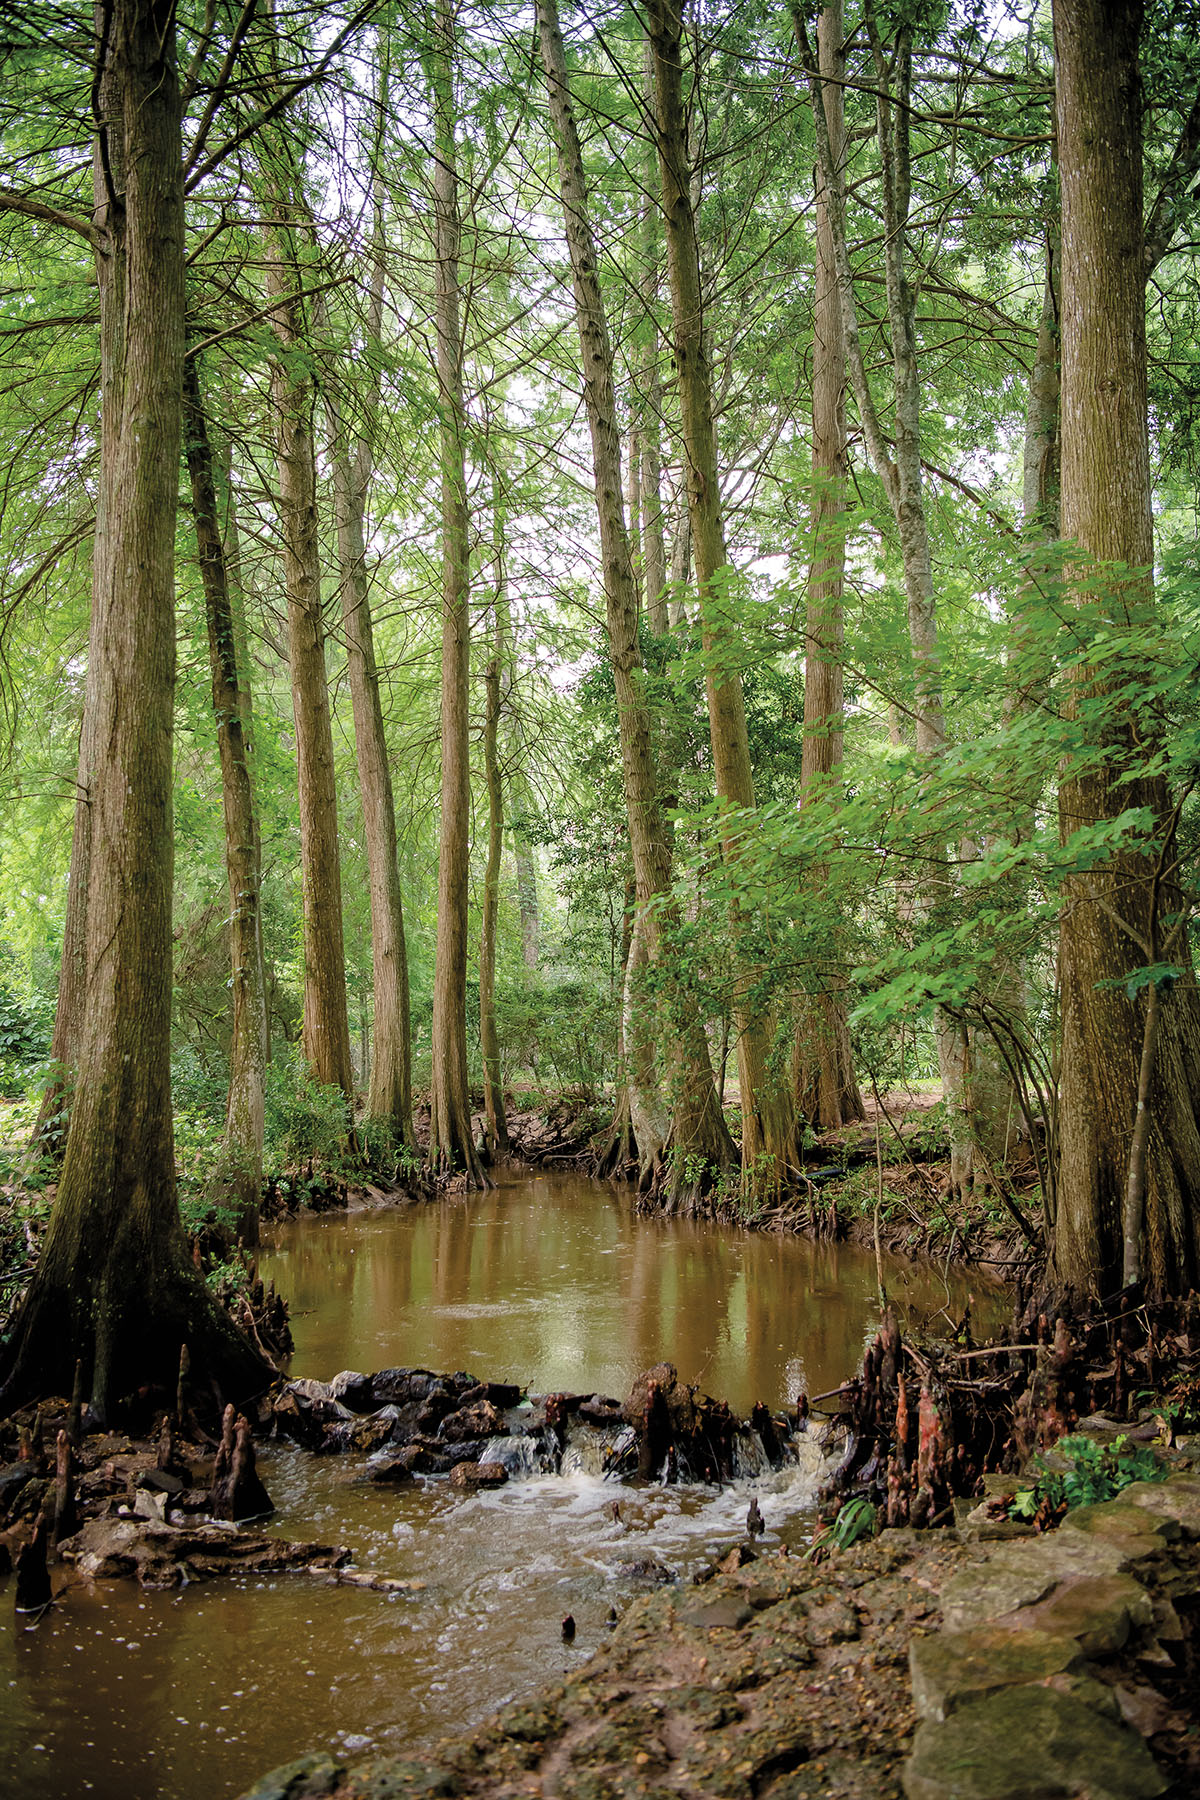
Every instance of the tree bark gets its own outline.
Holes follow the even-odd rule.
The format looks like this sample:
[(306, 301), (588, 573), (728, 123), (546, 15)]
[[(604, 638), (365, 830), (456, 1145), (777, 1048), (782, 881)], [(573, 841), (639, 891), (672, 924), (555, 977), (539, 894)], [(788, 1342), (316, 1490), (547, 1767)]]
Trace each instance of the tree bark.
[(271, 1373), (209, 1294), (187, 1253), (176, 1200), (170, 1084), (172, 969), (172, 736), (175, 663), (174, 564), (184, 342), (183, 183), (173, 10), (161, 0), (115, 0), (98, 15), (96, 89), (107, 98), (100, 123), (106, 179), (97, 221), (105, 255), (124, 263), (106, 277), (124, 291), (121, 318), (105, 321), (124, 341), (108, 344), (102, 383), (101, 459), (103, 551), (94, 564), (94, 667), (89, 680), (92, 836), (87, 908), (87, 993), (76, 1090), (62, 1175), (42, 1256), (0, 1366), (4, 1410), (35, 1393), (70, 1393), (79, 1359), (96, 1413), (109, 1418), (124, 1397), (149, 1383), (171, 1393), (183, 1344), (190, 1344), (194, 1366), (240, 1397), (258, 1389)]
[[(92, 784), (97, 755), (93, 735), (98, 708), (94, 686), (99, 675), (103, 620), (101, 605), (111, 586), (105, 565), (111, 553), (111, 505), (116, 439), (102, 436), (93, 544), (93, 578), (88, 657), (77, 769), (76, 796), (61, 962), (50, 1054), (55, 1071), (44, 1095), (33, 1134), (34, 1145), (61, 1154), (65, 1145), (85, 1018), (88, 983), (87, 911), (93, 836)], [(123, 206), (110, 204), (109, 183), (114, 194), (123, 194), (125, 185), (124, 131), (115, 129), (96, 135), (93, 146), (93, 189), (96, 223), (104, 235), (105, 251), (94, 259), (99, 301), (101, 362), (100, 387), (101, 416), (118, 417), (123, 403), (125, 371), (126, 214)], [(124, 60), (106, 55), (98, 59), (96, 73), (96, 116), (102, 121), (119, 121), (123, 116)], [(95, 9), (97, 42), (105, 38), (104, 14), (99, 3)]]
[[(265, 275), (275, 347), (271, 362), (271, 392), (275, 416), (279, 515), (288, 616), (288, 646), (297, 754), (303, 906), (304, 986), (303, 1055), (316, 1081), (339, 1087), (351, 1104), (353, 1095), (343, 930), (336, 784), (326, 662), (316, 481), (315, 420), (316, 394), (295, 235), (307, 222), (289, 141), (276, 129), (264, 153), (263, 169), (272, 218), (266, 241)], [(275, 59), (274, 35), (268, 51)]]
[[(647, 342), (642, 357), (639, 400), (640, 492), (642, 511), (641, 537), (647, 620), (654, 635), (664, 636), (669, 628), (667, 568), (663, 514), (661, 422), (663, 397), (659, 369), (659, 337), (657, 321), (659, 278), (659, 224), (656, 198), (657, 158), (653, 131), (647, 137), (643, 169), (639, 287)], [(654, 117), (654, 77), (653, 50), (648, 38), (643, 38), (643, 89), (650, 119)]]
[(183, 367), (184, 436), (208, 632), (213, 706), (221, 767), (229, 909), (232, 1008), (229, 1088), (226, 1121), (226, 1173), (237, 1199), (238, 1234), (247, 1245), (258, 1243), (263, 1164), (267, 1015), (261, 920), (260, 841), (250, 755), (251, 695), (239, 647), (212, 452), (196, 356), (190, 356)]
[(506, 503), (502, 476), (493, 476), (493, 543), (494, 565), (493, 645), (485, 675), (486, 706), (484, 740), (485, 777), (488, 799), (488, 846), (484, 878), (479, 961), (480, 1037), (484, 1071), (484, 1100), (486, 1143), (491, 1157), (506, 1154), (509, 1146), (495, 1008), (496, 945), (504, 822), (504, 793), (498, 753), (499, 731), (508, 648), (507, 551), (505, 513)]
[[(395, 1143), (414, 1150), (411, 1089), (411, 1036), (408, 969), (394, 799), (375, 650), (366, 555), (366, 508), (374, 461), (374, 442), (379, 403), (379, 361), (368, 358), (370, 373), (360, 393), (363, 423), (352, 441), (333, 384), (326, 393), (341, 583), (341, 604), (370, 889), (373, 976), (374, 1048), (368, 1075), (365, 1117), (388, 1127)], [(376, 183), (367, 326), (368, 342), (378, 350), (381, 335), (385, 277), (383, 203)]]
[[(731, 623), (721, 586), (731, 573), (725, 540), (708, 359), (705, 348), (699, 253), (691, 188), (682, 92), (682, 0), (648, 0), (647, 30), (654, 61), (659, 161), (673, 325), (672, 343), (680, 402), (693, 552), (695, 558), (711, 747), (717, 795), (724, 809), (723, 856), (731, 871), (737, 864), (739, 839), (755, 803), (741, 680), (730, 663), (737, 630)], [(753, 971), (740, 965), (734, 999), (742, 1120), (743, 1181), (776, 1185), (795, 1158), (795, 1111), (790, 1090), (790, 1071), (770, 1067), (774, 1025), (753, 993)], [(744, 966), (743, 921), (736, 909), (732, 920), (737, 962)]]
[[(801, 787), (801, 806), (840, 769), (843, 758), (843, 595), (845, 556), (844, 510), (848, 472), (845, 424), (845, 341), (835, 262), (829, 196), (818, 169), (815, 187), (816, 217), (812, 416), (812, 508), (813, 554), (808, 587)], [(802, 995), (795, 1044), (794, 1078), (798, 1113), (821, 1132), (865, 1117), (854, 1069), (840, 976), (833, 972), (821, 991)], [(828, 0), (819, 15), (817, 47), (831, 155), (839, 169), (845, 158), (843, 14), (841, 0)]]
[(430, 1165), (435, 1176), (463, 1170), (470, 1185), (487, 1184), (472, 1140), (467, 1068), (465, 1000), (466, 992), (470, 807), (468, 713), (469, 675), (469, 553), (465, 458), (466, 413), (464, 405), (459, 283), (460, 220), (456, 161), (454, 83), (455, 45), (452, 0), (438, 0), (431, 80), (435, 130), (434, 173), (437, 373), (439, 395), (443, 572), (442, 620), (441, 781), (437, 933), (432, 1026)]
[[(1112, 754), (1101, 769), (1065, 769), (1058, 800), (1062, 835), (1143, 805), (1159, 820), (1159, 854), (1126, 854), (1068, 885), (1058, 953), (1062, 992), (1061, 1137), (1053, 1268), (1064, 1290), (1078, 1296), (1115, 1291), (1123, 1275), (1122, 1211), (1133, 1152), (1144, 1159), (1144, 1248), (1138, 1262), (1150, 1289), (1180, 1294), (1196, 1283), (1200, 1269), (1200, 1001), (1190, 965), (1168, 997), (1158, 994), (1156, 1031), (1146, 1033), (1147, 994), (1130, 999), (1120, 980), (1145, 964), (1159, 921), (1180, 912), (1171, 800), (1160, 777), (1126, 779), (1145, 752), (1117, 721)], [(1057, 0), (1054, 10), (1058, 133), (1062, 197), (1062, 525), (1064, 538), (1085, 554), (1075, 575), (1081, 597), (1102, 603), (1118, 623), (1127, 604), (1143, 612), (1150, 599), (1153, 534), (1147, 413), (1141, 117), (1138, 47), (1142, 23), (1142, 0)], [(1096, 690), (1085, 670), (1077, 676), (1081, 700)], [(1152, 1069), (1142, 1067), (1146, 1037), (1156, 1046)], [(1096, 565), (1122, 566), (1097, 583)], [(1133, 1137), (1140, 1098), (1142, 1143)]]
[[(626, 979), (627, 996), (643, 950), (651, 966), (664, 962), (664, 930), (670, 924), (670, 849), (660, 806), (638, 639), (638, 598), (624, 515), (611, 343), (599, 283), (582, 160), (555, 0), (538, 0), (537, 23), (555, 138), (593, 456), (610, 653), (616, 694), (624, 786), (637, 891), (637, 911)], [(670, 1203), (688, 1206), (732, 1157), (732, 1148), (717, 1101), (703, 1028), (689, 995), (677, 995), (679, 1017), (666, 1037), (672, 1065)], [(667, 1121), (655, 1070), (633, 1046), (640, 1029), (626, 1010), (626, 1056), (635, 1131), (640, 1118), (639, 1156), (648, 1184), (657, 1184), (666, 1144), (659, 1141)]]

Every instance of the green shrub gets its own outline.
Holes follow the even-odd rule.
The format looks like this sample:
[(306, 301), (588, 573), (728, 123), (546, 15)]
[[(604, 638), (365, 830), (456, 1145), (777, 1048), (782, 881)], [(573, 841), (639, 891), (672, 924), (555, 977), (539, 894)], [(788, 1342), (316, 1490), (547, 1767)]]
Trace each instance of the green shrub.
[(1055, 1456), (1068, 1459), (1065, 1470), (1045, 1469), (1032, 1485), (1020, 1488), (1009, 1504), (1009, 1516), (1018, 1520), (1032, 1520), (1039, 1516), (1054, 1515), (1077, 1506), (1107, 1501), (1135, 1482), (1165, 1480), (1168, 1471), (1148, 1447), (1133, 1445), (1124, 1433), (1105, 1446), (1084, 1435), (1064, 1436), (1054, 1448)]
[(344, 1170), (347, 1163), (351, 1119), (345, 1097), (338, 1087), (319, 1084), (295, 1054), (274, 1060), (267, 1068), (265, 1102), (264, 1167), (268, 1176), (310, 1164), (336, 1173)]

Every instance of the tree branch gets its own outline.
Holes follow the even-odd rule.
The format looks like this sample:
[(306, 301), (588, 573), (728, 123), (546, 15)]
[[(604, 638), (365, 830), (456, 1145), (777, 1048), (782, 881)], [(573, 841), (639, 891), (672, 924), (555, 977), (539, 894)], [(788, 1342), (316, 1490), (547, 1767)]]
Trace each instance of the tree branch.
[(4, 187), (0, 187), (0, 210), (10, 211), (43, 223), (51, 224), (71, 231), (85, 238), (96, 254), (104, 254), (103, 239), (91, 222), (81, 217), (35, 200)]
[(1169, 249), (1180, 220), (1190, 183), (1200, 169), (1200, 91), (1198, 91), (1181, 132), (1145, 227), (1144, 271), (1147, 281)]

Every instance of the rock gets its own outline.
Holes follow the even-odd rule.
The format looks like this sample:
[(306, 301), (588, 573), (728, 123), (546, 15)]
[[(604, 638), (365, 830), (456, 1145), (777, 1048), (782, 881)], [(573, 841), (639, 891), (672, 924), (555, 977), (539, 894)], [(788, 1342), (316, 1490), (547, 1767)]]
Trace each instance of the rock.
[(738, 1543), (717, 1562), (717, 1569), (722, 1573), (733, 1573), (757, 1560), (759, 1553), (748, 1543)]
[(997, 1501), (991, 1497), (979, 1503), (968, 1500), (954, 1500), (955, 1522), (961, 1540), (966, 1543), (1011, 1541), (1033, 1536), (1033, 1528), (1028, 1524), (1008, 1518), (1003, 1511), (997, 1511)]
[(1079, 1701), (1093, 1711), (1115, 1721), (1120, 1719), (1121, 1714), (1116, 1695), (1111, 1686), (1082, 1671), (1073, 1671), (1049, 1676), (1040, 1685)]
[(596, 1394), (581, 1402), (578, 1411), (579, 1417), (591, 1424), (599, 1426), (616, 1425), (623, 1421), (624, 1413), (622, 1403), (618, 1400)]
[(315, 1403), (328, 1402), (334, 1398), (331, 1384), (312, 1378), (297, 1378), (287, 1383), (285, 1391), (291, 1393), (295, 1398)]
[(144, 1470), (137, 1475), (135, 1484), (138, 1489), (149, 1489), (173, 1497), (180, 1495), (188, 1489), (188, 1482), (169, 1469), (156, 1467)]
[(1010, 1686), (1040, 1682), (1051, 1676), (1076, 1670), (1083, 1661), (1078, 1640), (1033, 1629), (1015, 1630), (994, 1626), (963, 1632), (944, 1631), (912, 1639), (909, 1652), (914, 1707), (919, 1718), (942, 1721), (958, 1707)]
[(942, 1595), (943, 1619), (948, 1629), (963, 1630), (987, 1623), (1017, 1609), (1034, 1605), (1060, 1582), (1085, 1577), (1117, 1575), (1157, 1551), (1156, 1540), (1128, 1537), (1119, 1541), (1094, 1532), (1060, 1530), (1027, 1541), (999, 1546), (983, 1563), (962, 1569), (948, 1581)]
[(1144, 1510), (1157, 1517), (1175, 1519), (1186, 1538), (1200, 1537), (1200, 1477), (1176, 1475), (1164, 1482), (1139, 1482), (1128, 1487), (1120, 1497), (1123, 1502)]
[(393, 1439), (396, 1416), (395, 1410), (389, 1407), (378, 1412), (358, 1417), (347, 1433), (348, 1448), (358, 1452), (370, 1454)]
[(438, 1438), (451, 1443), (481, 1439), (485, 1440), (502, 1434), (504, 1430), (504, 1417), (488, 1400), (484, 1399), (469, 1406), (464, 1406), (442, 1418), (438, 1428)]
[(1132, 1561), (1156, 1554), (1169, 1541), (1180, 1537), (1180, 1527), (1177, 1519), (1170, 1515), (1157, 1514), (1135, 1504), (1128, 1504), (1122, 1499), (1077, 1507), (1070, 1510), (1062, 1521), (1059, 1531), (1077, 1531), (1112, 1542), (1125, 1551)]
[(431, 1388), (439, 1384), (442, 1379), (431, 1371), (422, 1369), (391, 1368), (376, 1372), (371, 1378), (374, 1401), (377, 1406), (390, 1402), (400, 1405), (414, 1401), (423, 1402)]
[(383, 1485), (400, 1485), (412, 1482), (414, 1478), (410, 1462), (402, 1457), (394, 1457), (372, 1463), (368, 1472), (369, 1480), (373, 1483)]
[(1139, 1737), (1068, 1696), (1037, 1686), (1013, 1688), (959, 1708), (942, 1724), (927, 1720), (918, 1728), (912, 1754), (902, 1773), (906, 1800), (1155, 1800), (1167, 1786)]
[(643, 1558), (635, 1561), (622, 1563), (617, 1566), (617, 1573), (624, 1577), (660, 1585), (669, 1584), (676, 1579), (675, 1573), (665, 1565), (652, 1558)]
[(494, 1488), (504, 1484), (508, 1479), (507, 1469), (500, 1463), (462, 1462), (454, 1465), (450, 1472), (450, 1483), (453, 1487), (467, 1489)]
[(1134, 1627), (1149, 1626), (1153, 1621), (1153, 1603), (1145, 1590), (1128, 1574), (1081, 1578), (1060, 1584), (1051, 1596), (1025, 1611), (1021, 1622), (1050, 1633), (1075, 1638), (1087, 1656), (1109, 1655), (1123, 1648)]
[(738, 1597), (731, 1595), (719, 1595), (712, 1598), (690, 1606), (679, 1614), (681, 1623), (694, 1629), (720, 1629), (739, 1630), (753, 1618), (753, 1609)]
[(87, 1579), (136, 1578), (144, 1588), (172, 1588), (188, 1581), (233, 1572), (267, 1572), (297, 1568), (309, 1570), (335, 1568), (348, 1560), (349, 1551), (317, 1543), (293, 1543), (281, 1538), (248, 1535), (231, 1526), (211, 1523), (181, 1527), (132, 1519), (90, 1519), (77, 1534), (60, 1548), (63, 1559), (74, 1563), (77, 1573)]
[(461, 1395), (461, 1405), (466, 1406), (472, 1405), (480, 1401), (486, 1401), (495, 1407), (504, 1410), (517, 1406), (521, 1399), (522, 1391), (518, 1384), (487, 1381), (477, 1383), (465, 1390)]
[(329, 1385), (329, 1394), (332, 1399), (358, 1414), (371, 1413), (377, 1405), (372, 1377), (357, 1371), (345, 1370), (335, 1375)]
[(239, 1800), (317, 1800), (334, 1793), (345, 1767), (324, 1753), (311, 1753), (268, 1773), (243, 1795)]
[(982, 1565), (971, 1566), (958, 1572), (947, 1583), (941, 1596), (944, 1623), (949, 1631), (960, 1631), (986, 1625), (1017, 1609), (1038, 1602), (1054, 1589), (1057, 1577), (1046, 1569), (1005, 1566), (994, 1560)]

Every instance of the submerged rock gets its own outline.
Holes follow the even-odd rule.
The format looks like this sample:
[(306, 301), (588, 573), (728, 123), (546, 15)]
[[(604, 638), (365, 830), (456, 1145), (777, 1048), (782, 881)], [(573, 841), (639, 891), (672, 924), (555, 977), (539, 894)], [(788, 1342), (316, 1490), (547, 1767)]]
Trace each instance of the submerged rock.
[(229, 1525), (197, 1524), (182, 1527), (130, 1518), (90, 1519), (76, 1535), (59, 1547), (63, 1559), (73, 1563), (77, 1574), (85, 1579), (136, 1578), (144, 1588), (168, 1588), (230, 1572), (273, 1572), (297, 1569), (327, 1571), (349, 1560), (349, 1551), (331, 1545), (246, 1534)]

